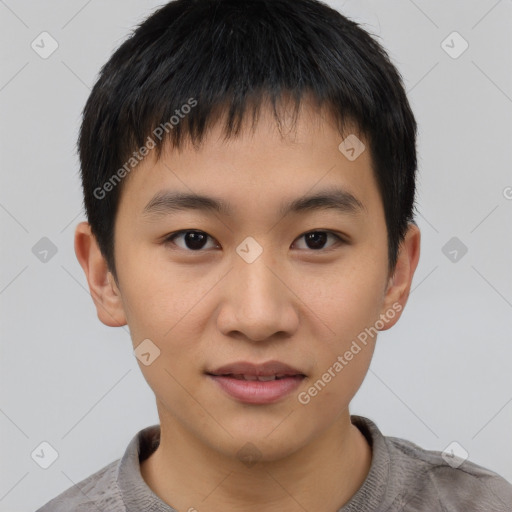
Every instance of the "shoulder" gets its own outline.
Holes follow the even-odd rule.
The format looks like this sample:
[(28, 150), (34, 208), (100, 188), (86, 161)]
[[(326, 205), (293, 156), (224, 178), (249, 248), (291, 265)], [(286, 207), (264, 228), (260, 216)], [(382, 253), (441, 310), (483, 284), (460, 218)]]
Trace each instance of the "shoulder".
[(151, 492), (145, 484), (140, 473), (140, 460), (150, 455), (158, 447), (160, 430), (159, 425), (153, 425), (143, 429), (133, 436), (126, 449), (124, 455), (78, 483), (72, 486), (40, 508), (35, 512), (96, 512), (100, 511), (117, 512), (126, 512), (127, 505), (125, 503), (127, 499), (133, 504), (146, 497)]
[(124, 511), (124, 509), (117, 484), (117, 472), (120, 459), (118, 459), (69, 488), (37, 510), (36, 512), (67, 512), (71, 511), (78, 512), (85, 512), (103, 510), (108, 510), (113, 512)]
[(361, 416), (352, 416), (352, 423), (358, 427), (372, 448), (372, 460), (369, 473), (365, 481), (351, 501), (343, 508), (343, 512), (377, 511), (382, 512), (430, 512), (434, 511), (453, 512), (512, 512), (512, 485), (496, 473), (468, 460), (463, 460), (439, 451), (425, 449), (408, 440), (384, 435), (373, 421)]
[(424, 449), (408, 440), (392, 437), (386, 437), (396, 477), (403, 482), (404, 490), (397, 493), (397, 498), (403, 502), (404, 510), (424, 510), (426, 505), (448, 511), (463, 510), (467, 512), (512, 512), (512, 485), (499, 475), (468, 460), (457, 459), (437, 451)]

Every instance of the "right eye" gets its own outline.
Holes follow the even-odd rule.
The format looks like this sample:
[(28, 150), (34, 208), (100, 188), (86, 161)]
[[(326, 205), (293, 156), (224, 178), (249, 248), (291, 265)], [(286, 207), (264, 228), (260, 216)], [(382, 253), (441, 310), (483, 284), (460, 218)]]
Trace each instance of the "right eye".
[[(171, 234), (166, 237), (163, 242), (164, 245), (173, 245), (189, 252), (200, 252), (205, 246), (208, 239), (215, 240), (206, 233), (198, 230), (182, 230)], [(174, 241), (180, 239), (182, 240), (182, 245)]]

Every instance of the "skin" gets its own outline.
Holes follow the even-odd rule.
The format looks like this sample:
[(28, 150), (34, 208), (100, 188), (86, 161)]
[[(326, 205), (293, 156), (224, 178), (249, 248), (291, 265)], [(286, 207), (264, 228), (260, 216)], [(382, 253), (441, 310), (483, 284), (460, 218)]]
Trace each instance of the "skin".
[[(295, 130), (285, 130), (282, 138), (270, 112), (263, 109), (254, 133), (246, 125), (240, 137), (224, 140), (221, 124), (214, 125), (198, 150), (188, 144), (179, 152), (168, 148), (159, 161), (149, 154), (124, 183), (115, 228), (116, 284), (86, 222), (76, 227), (75, 252), (86, 275), (100, 321), (109, 326), (129, 325), (134, 348), (148, 338), (162, 351), (151, 365), (138, 364), (155, 395), (161, 426), (161, 445), (141, 466), (142, 476), (154, 493), (179, 511), (305, 511), (333, 512), (346, 503), (363, 483), (371, 465), (371, 448), (359, 430), (350, 423), (349, 404), (366, 375), (375, 346), (376, 336), (306, 405), (299, 403), (297, 394), (310, 388), (350, 347), (354, 339), (394, 307), (396, 313), (380, 330), (394, 326), (405, 306), (419, 258), (420, 232), (412, 223), (401, 246), (395, 271), (389, 275), (387, 256), (387, 234), (383, 207), (367, 150), (351, 162), (339, 151), (340, 133), (310, 104), (304, 104)], [(269, 405), (243, 404), (225, 394), (204, 372), (235, 361), (262, 362), (276, 359), (301, 370), (306, 376), (297, 392)], [(156, 192), (165, 189), (220, 197), (232, 206), (233, 217), (192, 210), (149, 218), (142, 215), (143, 208)], [(277, 209), (281, 204), (330, 186), (341, 187), (351, 192), (365, 207), (358, 215), (328, 210), (280, 216)], [(163, 237), (181, 230), (199, 230), (210, 236), (201, 252), (191, 250), (184, 235), (165, 245)], [(235, 250), (250, 235), (264, 248), (259, 258), (249, 265)], [(330, 231), (345, 238), (345, 244), (330, 235), (318, 250), (302, 236), (313, 231)], [(236, 454), (248, 442), (259, 451), (259, 461), (249, 468)]]

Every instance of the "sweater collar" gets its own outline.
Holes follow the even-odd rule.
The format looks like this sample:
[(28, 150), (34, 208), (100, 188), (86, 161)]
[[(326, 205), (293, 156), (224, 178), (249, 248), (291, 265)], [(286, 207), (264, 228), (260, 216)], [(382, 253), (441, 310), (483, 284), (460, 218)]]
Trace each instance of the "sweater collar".
[[(146, 483), (142, 477), (140, 469), (140, 463), (147, 458), (158, 448), (160, 437), (160, 425), (152, 425), (138, 432), (132, 439), (118, 465), (117, 480), (118, 488), (127, 512), (138, 512), (142, 510), (149, 512), (178, 512), (161, 500)], [(361, 432), (367, 440), (372, 450), (372, 459), (369, 472), (364, 482), (354, 496), (337, 512), (367, 512), (379, 510), (385, 499), (390, 473), (390, 458), (389, 445), (375, 423), (368, 419), (361, 416), (351, 415), (351, 421)]]

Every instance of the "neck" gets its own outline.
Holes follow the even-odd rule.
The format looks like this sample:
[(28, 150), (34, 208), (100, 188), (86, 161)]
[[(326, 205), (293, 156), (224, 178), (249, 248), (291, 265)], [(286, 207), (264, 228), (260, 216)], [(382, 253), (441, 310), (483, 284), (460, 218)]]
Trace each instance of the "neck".
[(182, 511), (200, 511), (218, 512), (228, 510), (235, 512), (254, 512), (264, 510), (268, 512), (303, 512), (307, 510), (331, 512), (340, 508), (349, 501), (364, 481), (369, 471), (371, 462), (371, 449), (361, 432), (351, 423), (348, 409), (330, 428), (316, 437), (312, 442), (282, 459), (267, 461), (258, 461), (255, 465), (241, 463), (238, 459), (228, 456), (201, 442), (173, 418), (161, 418), (161, 434), (159, 447), (150, 457), (141, 463), (142, 477), (157, 496), (175, 509)]

